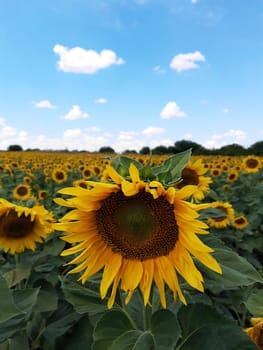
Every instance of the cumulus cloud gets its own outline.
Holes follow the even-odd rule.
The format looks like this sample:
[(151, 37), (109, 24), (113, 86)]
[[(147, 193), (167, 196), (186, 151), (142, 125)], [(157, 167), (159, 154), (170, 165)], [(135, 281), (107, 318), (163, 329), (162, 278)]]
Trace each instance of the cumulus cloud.
[(244, 131), (240, 130), (230, 129), (231, 130), (224, 132), (226, 133), (218, 134), (213, 134), (203, 145), (207, 148), (217, 148), (234, 143), (238, 143), (239, 144), (243, 142), (246, 138), (248, 134)]
[(180, 107), (178, 106), (176, 102), (168, 102), (163, 109), (160, 114), (161, 118), (165, 119), (169, 119), (176, 118), (185, 117), (187, 114), (185, 112), (181, 111)]
[(178, 72), (191, 69), (197, 68), (200, 66), (195, 62), (204, 62), (205, 60), (205, 56), (198, 51), (193, 52), (184, 54), (179, 54), (173, 57), (173, 58), (170, 64), (170, 67)]
[(195, 4), (200, 0), (191, 0), (191, 3)]
[(97, 99), (96, 98), (95, 103), (100, 104), (104, 104), (108, 102), (109, 101), (105, 98), (102, 97)]
[(48, 100), (40, 100), (42, 101), (34, 102), (33, 101), (34, 106), (38, 108), (44, 108), (51, 109), (56, 107)]
[(89, 117), (88, 113), (81, 111), (81, 110), (80, 106), (76, 105), (73, 105), (68, 113), (61, 117), (61, 119), (67, 120), (71, 120), (84, 119)]
[(156, 135), (163, 134), (165, 130), (164, 128), (156, 127), (148, 126), (150, 127), (145, 128), (142, 132), (142, 134), (146, 136), (150, 136), (150, 137), (154, 135)]
[(125, 62), (122, 58), (118, 58), (114, 51), (105, 49), (100, 52), (93, 50), (86, 50), (80, 47), (75, 47), (70, 49), (64, 46), (58, 44), (54, 46), (53, 51), (59, 56), (59, 60), (57, 64), (58, 70), (65, 72), (79, 73), (88, 74), (93, 74), (102, 69), (105, 69), (113, 65), (119, 65)]
[(228, 108), (224, 108), (223, 111), (224, 113), (228, 113), (229, 111), (229, 109)]

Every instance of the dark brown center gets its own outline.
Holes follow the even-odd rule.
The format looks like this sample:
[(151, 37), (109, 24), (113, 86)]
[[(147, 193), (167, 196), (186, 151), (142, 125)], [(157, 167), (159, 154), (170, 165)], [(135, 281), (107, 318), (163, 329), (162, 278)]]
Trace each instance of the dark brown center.
[(96, 219), (98, 231), (108, 246), (110, 246), (114, 252), (120, 253), (124, 258), (129, 259), (144, 260), (161, 256), (168, 255), (175, 245), (178, 238), (178, 226), (174, 215), (173, 206), (163, 196), (154, 200), (150, 193), (142, 191), (135, 195), (127, 198), (121, 191), (112, 194), (104, 200), (102, 206), (97, 212)]
[(0, 218), (0, 236), (4, 236), (8, 238), (17, 239), (25, 237), (32, 232), (34, 225), (34, 221), (30, 221), (30, 217), (26, 216), (23, 214), (19, 217), (16, 211), (12, 209), (7, 215), (2, 215)]
[(182, 179), (182, 181), (178, 184), (178, 188), (181, 188), (187, 185), (198, 185), (199, 183), (199, 178), (195, 170), (188, 168), (184, 168), (181, 175)]

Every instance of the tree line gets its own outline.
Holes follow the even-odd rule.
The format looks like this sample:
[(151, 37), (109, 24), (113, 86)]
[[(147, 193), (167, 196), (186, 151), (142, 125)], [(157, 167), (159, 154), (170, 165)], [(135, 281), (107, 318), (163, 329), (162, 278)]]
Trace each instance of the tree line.
[[(195, 142), (187, 140), (175, 141), (174, 145), (168, 146), (160, 145), (153, 148), (146, 146), (142, 147), (140, 151), (126, 149), (122, 154), (140, 154), (144, 155), (151, 154), (159, 155), (170, 154), (174, 154), (185, 151), (191, 148), (193, 155), (216, 155), (241, 156), (250, 155), (263, 156), (263, 141), (256, 142), (248, 147), (244, 147), (236, 143), (231, 144), (223, 146), (219, 148), (208, 149), (201, 145)], [(66, 149), (64, 150), (45, 150), (49, 152), (51, 151), (58, 152), (74, 152), (82, 153), (80, 152), (91, 153), (116, 153), (112, 147), (108, 146), (103, 146), (96, 152), (91, 152), (87, 150), (76, 150), (70, 151)], [(11, 145), (7, 147), (7, 151), (41, 151), (37, 148), (33, 149), (29, 149), (23, 150), (22, 146), (18, 145)]]

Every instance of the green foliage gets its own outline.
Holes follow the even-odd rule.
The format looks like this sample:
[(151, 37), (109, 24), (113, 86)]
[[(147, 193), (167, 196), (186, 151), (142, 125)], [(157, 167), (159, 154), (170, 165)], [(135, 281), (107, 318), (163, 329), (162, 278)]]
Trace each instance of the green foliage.
[[(180, 285), (187, 302), (186, 307), (166, 288), (167, 309), (161, 309), (159, 291), (152, 285), (150, 303), (144, 307), (141, 291), (136, 290), (130, 302), (125, 306), (126, 294), (119, 289), (112, 310), (107, 309), (108, 296), (101, 301), (100, 290), (101, 272), (92, 277), (83, 286), (77, 281), (78, 277), (66, 274), (72, 266), (66, 265), (66, 260), (59, 254), (67, 245), (60, 238), (62, 234), (54, 233), (34, 251), (27, 250), (21, 254), (14, 256), (1, 251), (0, 262), (0, 350), (69, 350), (73, 348), (77, 350), (234, 350), (257, 350), (256, 346), (243, 330), (250, 325), (250, 317), (263, 317), (263, 280), (262, 276), (263, 218), (263, 175), (262, 170), (255, 174), (240, 174), (238, 180), (230, 185), (229, 191), (222, 191), (223, 186), (226, 182), (226, 174), (214, 180), (206, 201), (223, 200), (232, 203), (236, 213), (245, 215), (250, 223), (242, 231), (230, 225), (224, 229), (209, 228), (210, 235), (199, 235), (200, 239), (214, 250), (213, 255), (222, 268), (222, 275), (215, 273), (203, 266), (200, 261), (194, 261), (204, 278), (204, 293), (200, 292), (192, 288), (178, 275)], [(157, 180), (165, 186), (175, 186), (181, 178), (182, 171), (190, 159), (192, 152), (199, 152), (198, 144), (191, 144), (192, 149), (183, 147), (190, 146), (189, 142), (177, 142), (175, 148), (183, 150), (167, 158), (160, 164), (152, 164), (152, 154), (145, 164), (124, 154), (109, 158), (114, 168), (126, 179), (130, 179), (129, 169), (132, 162), (137, 167), (141, 179), (147, 182)], [(32, 191), (36, 199), (39, 188), (47, 190), (50, 196), (40, 202), (58, 218), (66, 213), (67, 209), (56, 206), (53, 201), (58, 189), (72, 185), (73, 180), (81, 179), (77, 171), (69, 172), (67, 183), (57, 184), (46, 178), (42, 168), (35, 170), (31, 186)], [(2, 185), (0, 197), (13, 201), (12, 189), (23, 181), (26, 172), (22, 169), (13, 169), (13, 177), (4, 172), (0, 173)], [(221, 215), (216, 209), (202, 210), (200, 220), (206, 222), (208, 217), (217, 217)], [(33, 206), (35, 199), (21, 203), (26, 206)]]

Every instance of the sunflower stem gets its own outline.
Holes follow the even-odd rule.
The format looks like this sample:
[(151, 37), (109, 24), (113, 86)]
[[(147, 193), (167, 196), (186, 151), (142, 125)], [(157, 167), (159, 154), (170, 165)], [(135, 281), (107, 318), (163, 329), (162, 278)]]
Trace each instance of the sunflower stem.
[(150, 330), (151, 328), (151, 315), (152, 317), (151, 307), (148, 305), (147, 305), (143, 307), (144, 319), (144, 328), (145, 332), (146, 330)]
[(129, 320), (132, 326), (135, 330), (138, 330), (138, 328), (135, 322), (129, 313), (126, 306), (122, 293), (120, 289), (120, 287), (118, 287), (118, 292), (121, 303), (121, 308), (123, 312)]

